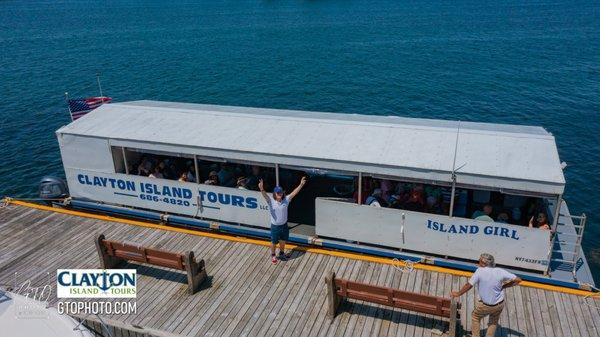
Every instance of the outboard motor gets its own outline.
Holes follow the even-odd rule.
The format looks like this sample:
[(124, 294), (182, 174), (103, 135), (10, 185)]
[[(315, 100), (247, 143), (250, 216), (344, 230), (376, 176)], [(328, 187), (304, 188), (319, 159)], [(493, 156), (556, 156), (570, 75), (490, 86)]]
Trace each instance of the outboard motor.
[(68, 188), (66, 182), (62, 179), (57, 177), (51, 176), (47, 176), (42, 178), (39, 184), (39, 197), (46, 200), (45, 201), (48, 205), (52, 205), (52, 199), (59, 199), (64, 198), (68, 196)]

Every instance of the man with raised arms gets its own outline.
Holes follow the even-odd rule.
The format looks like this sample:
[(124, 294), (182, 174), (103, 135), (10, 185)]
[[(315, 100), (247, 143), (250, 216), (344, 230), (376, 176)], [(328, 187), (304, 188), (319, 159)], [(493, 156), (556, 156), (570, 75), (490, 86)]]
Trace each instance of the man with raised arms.
[[(291, 201), (300, 191), (306, 182), (306, 177), (302, 177), (300, 184), (288, 195), (285, 195), (281, 186), (276, 186), (270, 196), (264, 189), (263, 179), (260, 179), (258, 187), (269, 206), (270, 215), (271, 237), (271, 260), (273, 264), (277, 264), (278, 258), (283, 261), (290, 257), (285, 252), (285, 244), (289, 236), (289, 229), (287, 224), (288, 218), (288, 206)], [(276, 255), (276, 245), (279, 244), (279, 256)]]

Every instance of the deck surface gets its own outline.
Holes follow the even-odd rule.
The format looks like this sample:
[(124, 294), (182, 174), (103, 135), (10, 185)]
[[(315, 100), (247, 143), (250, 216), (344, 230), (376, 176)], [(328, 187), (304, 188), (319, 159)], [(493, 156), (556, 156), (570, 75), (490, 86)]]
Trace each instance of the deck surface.
[[(159, 267), (131, 264), (138, 272), (137, 314), (128, 316), (111, 315), (104, 318), (128, 324), (188, 336), (435, 336), (434, 329), (443, 330), (448, 326), (445, 321), (424, 315), (351, 300), (343, 304), (337, 317), (331, 323), (326, 317), (326, 290), (323, 278), (327, 271), (334, 270), (338, 277), (406, 290), (446, 296), (466, 282), (466, 278), (417, 269), (405, 273), (395, 266), (295, 250), (291, 260), (274, 266), (270, 262), (268, 250), (262, 246), (86, 218), (12, 205), (0, 209), (0, 285), (11, 286), (17, 280), (31, 279), (33, 285), (55, 284), (56, 268), (100, 268), (94, 244), (95, 234), (104, 233), (108, 239), (135, 242), (145, 245), (175, 251), (193, 250), (196, 256), (205, 260), (209, 277), (202, 290), (192, 296), (187, 295), (186, 277), (183, 273)], [(600, 336), (600, 300), (525, 287), (517, 287), (507, 290), (507, 304), (500, 321), (501, 325), (496, 336)], [(476, 295), (472, 291), (462, 297), (461, 319), (463, 328), (470, 331), (470, 315)], [(54, 295), (52, 305), (58, 301)]]

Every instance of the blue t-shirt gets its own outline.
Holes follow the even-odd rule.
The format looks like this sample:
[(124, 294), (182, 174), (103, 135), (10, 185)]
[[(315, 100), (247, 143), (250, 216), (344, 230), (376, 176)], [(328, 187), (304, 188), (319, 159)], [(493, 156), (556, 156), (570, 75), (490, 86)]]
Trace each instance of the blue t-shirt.
[(287, 196), (280, 202), (276, 201), (272, 196), (269, 196), (269, 202), (270, 220), (272, 225), (280, 226), (286, 224), (288, 219), (288, 213), (289, 197)]

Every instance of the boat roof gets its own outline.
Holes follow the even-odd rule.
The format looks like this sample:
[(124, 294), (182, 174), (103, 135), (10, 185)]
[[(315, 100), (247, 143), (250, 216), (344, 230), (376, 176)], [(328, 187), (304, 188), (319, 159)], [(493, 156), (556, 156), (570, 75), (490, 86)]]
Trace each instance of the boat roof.
[(110, 139), (111, 145), (239, 160), (356, 172), (434, 182), (451, 183), (454, 170), (458, 186), (476, 187), (552, 195), (562, 194), (565, 182), (554, 136), (542, 127), (398, 117), (240, 107), (154, 101), (144, 101), (104, 104), (81, 118), (59, 129), (57, 133)]

